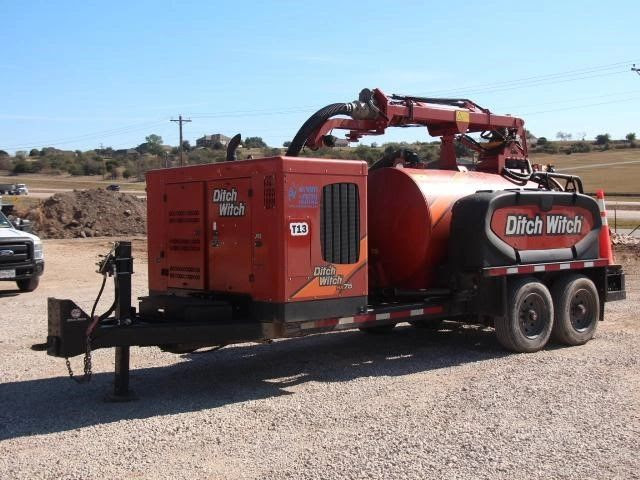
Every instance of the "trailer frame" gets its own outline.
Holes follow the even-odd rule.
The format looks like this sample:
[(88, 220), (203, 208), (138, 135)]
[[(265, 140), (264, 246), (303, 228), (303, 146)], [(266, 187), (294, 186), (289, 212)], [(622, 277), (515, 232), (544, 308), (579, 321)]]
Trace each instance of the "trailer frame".
[(490, 306), (477, 301), (485, 296), (478, 292), (462, 291), (447, 296), (442, 294), (416, 301), (371, 304), (367, 311), (351, 316), (292, 322), (252, 322), (235, 319), (217, 322), (213, 319), (207, 322), (161, 322), (144, 318), (131, 304), (133, 261), (130, 241), (118, 241), (110, 254), (100, 264), (99, 273), (113, 276), (115, 285), (114, 315), (103, 318), (89, 315), (70, 299), (48, 298), (48, 335), (46, 344), (34, 345), (34, 349), (45, 349), (50, 356), (66, 358), (85, 354), (85, 375), (90, 375), (90, 354), (94, 349), (115, 347), (114, 388), (108, 399), (112, 401), (128, 401), (136, 398), (130, 388), (130, 346), (157, 346), (170, 350), (181, 345), (185, 347), (223, 346), (236, 343), (255, 342), (267, 342), (277, 338), (287, 338), (359, 328), (363, 329), (388, 326), (407, 321), (463, 320), (467, 323), (487, 323), (485, 319), (493, 315), (504, 315), (507, 284), (510, 277), (525, 275), (548, 275), (554, 272), (583, 271), (596, 283), (601, 300), (601, 321), (605, 302), (626, 299), (624, 275), (619, 265), (609, 265), (607, 259), (485, 268), (468, 274), (479, 280), (482, 287), (497, 289), (499, 305)]

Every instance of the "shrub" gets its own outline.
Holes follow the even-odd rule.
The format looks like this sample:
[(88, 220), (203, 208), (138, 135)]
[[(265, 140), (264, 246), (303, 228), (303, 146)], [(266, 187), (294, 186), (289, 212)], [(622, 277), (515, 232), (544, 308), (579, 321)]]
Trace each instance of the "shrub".
[(265, 143), (261, 137), (248, 137), (244, 140), (243, 144), (245, 148), (266, 148), (267, 144)]
[(555, 154), (559, 152), (559, 148), (551, 143), (546, 143), (542, 145), (537, 144), (539, 145), (533, 150), (536, 152), (542, 153)]
[(13, 168), (13, 163), (11, 159), (7, 156), (0, 156), (0, 170), (12, 170)]
[(42, 161), (43, 160), (37, 160), (30, 163), (30, 172), (33, 173), (37, 173), (43, 170), (47, 165), (47, 163)]
[(25, 158), (19, 157), (15, 162), (13, 166), (13, 173), (15, 174), (30, 173), (31, 171), (31, 165), (23, 159)]
[(75, 176), (79, 176), (83, 175), (84, 171), (84, 170), (81, 165), (77, 164), (72, 164), (68, 166), (67, 170), (70, 175)]
[(587, 153), (591, 151), (591, 148), (587, 142), (577, 142), (573, 144), (572, 144), (569, 150), (573, 153)]

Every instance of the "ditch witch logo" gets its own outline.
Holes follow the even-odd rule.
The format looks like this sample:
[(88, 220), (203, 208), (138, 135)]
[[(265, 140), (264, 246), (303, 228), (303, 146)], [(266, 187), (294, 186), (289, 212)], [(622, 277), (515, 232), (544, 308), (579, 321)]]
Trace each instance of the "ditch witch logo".
[(342, 275), (337, 273), (336, 266), (328, 264), (330, 265), (316, 266), (314, 267), (313, 276), (317, 278), (320, 286), (334, 286), (341, 290), (350, 289), (352, 288), (352, 283), (345, 283)]
[(245, 202), (238, 202), (238, 193), (236, 187), (230, 190), (224, 189), (215, 189), (213, 192), (213, 203), (219, 205), (219, 216), (224, 217), (237, 217), (244, 216), (246, 212), (246, 206)]
[(532, 218), (526, 215), (508, 215), (506, 221), (505, 235), (522, 235), (536, 236), (547, 235), (576, 235), (582, 233), (583, 216), (578, 215), (571, 217), (560, 214), (555, 215), (548, 215), (544, 218), (539, 215), (537, 215)]

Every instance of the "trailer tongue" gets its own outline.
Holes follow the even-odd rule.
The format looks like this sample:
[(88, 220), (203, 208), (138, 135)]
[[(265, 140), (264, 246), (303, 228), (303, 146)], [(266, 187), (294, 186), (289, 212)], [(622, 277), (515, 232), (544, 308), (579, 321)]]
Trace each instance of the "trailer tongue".
[[(613, 262), (604, 205), (583, 194), (578, 177), (531, 171), (522, 119), (496, 115), (466, 99), (435, 99), (383, 94), (380, 90), (364, 90), (356, 102), (332, 105), (319, 110), (301, 127), (285, 156), (235, 161), (235, 141), (223, 163), (152, 171), (147, 174), (149, 294), (134, 309), (131, 299), (132, 256), (130, 242), (118, 242), (98, 268), (104, 279), (112, 275), (116, 285), (114, 305), (102, 315), (88, 314), (70, 300), (49, 299), (48, 341), (42, 345), (50, 355), (66, 358), (85, 354), (85, 379), (91, 375), (91, 350), (116, 347), (115, 399), (128, 397), (129, 346), (158, 346), (166, 351), (179, 353), (243, 342), (257, 342), (351, 328), (378, 333), (389, 331), (398, 323), (407, 321), (416, 327), (445, 319), (493, 326), (502, 345), (513, 352), (532, 352), (544, 348), (550, 338), (571, 346), (589, 341), (603, 315), (605, 301), (625, 299), (624, 272)], [(423, 126), (442, 139), (438, 168), (429, 168), (415, 153), (402, 150), (388, 154), (369, 168), (361, 161), (298, 158), (301, 149), (334, 145), (333, 129), (345, 129), (349, 140), (382, 133), (390, 126)], [(453, 142), (460, 141), (476, 152), (476, 163), (459, 167)], [(479, 141), (467, 134), (480, 132)]]

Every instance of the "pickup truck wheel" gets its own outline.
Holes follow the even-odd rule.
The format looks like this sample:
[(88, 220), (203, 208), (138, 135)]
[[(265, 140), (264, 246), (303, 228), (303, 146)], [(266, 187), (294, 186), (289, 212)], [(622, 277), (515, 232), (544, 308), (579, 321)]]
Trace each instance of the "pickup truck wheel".
[(383, 325), (368, 327), (360, 327), (359, 330), (366, 333), (373, 334), (385, 334), (389, 333), (395, 328), (396, 324), (386, 324), (388, 325)]
[(600, 315), (600, 305), (598, 293), (595, 284), (585, 276), (577, 274), (560, 277), (552, 287), (552, 295), (554, 303), (555, 318), (552, 333), (552, 340), (567, 345), (581, 345), (589, 341), (593, 336), (596, 330)]
[(538, 351), (545, 347), (549, 339), (553, 327), (554, 311), (552, 297), (546, 286), (535, 279), (526, 277), (509, 282), (507, 297), (507, 316), (495, 318), (495, 328), (498, 340), (503, 347), (514, 352), (526, 353)]
[(18, 287), (20, 291), (27, 292), (32, 292), (38, 287), (39, 283), (39, 277), (35, 276), (30, 278), (26, 279), (17, 280), (16, 282)]

